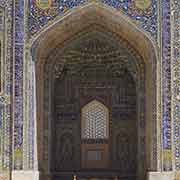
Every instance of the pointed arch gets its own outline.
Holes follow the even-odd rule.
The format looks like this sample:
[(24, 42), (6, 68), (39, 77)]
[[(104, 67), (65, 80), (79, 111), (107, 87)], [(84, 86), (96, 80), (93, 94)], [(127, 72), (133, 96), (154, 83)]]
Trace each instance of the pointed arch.
[[(77, 38), (83, 34), (95, 30), (101, 33), (101, 29), (108, 34), (109, 32), (116, 37), (114, 40), (117, 42), (123, 39), (123, 41), (127, 46), (132, 54), (136, 54), (139, 58), (138, 59), (139, 66), (143, 73), (144, 73), (142, 78), (145, 79), (145, 85), (139, 84), (138, 88), (139, 94), (139, 100), (144, 102), (146, 104), (138, 107), (143, 109), (146, 113), (145, 115), (140, 114), (139, 117), (138, 128), (145, 130), (143, 137), (139, 136), (142, 143), (146, 141), (150, 143), (147, 144), (150, 150), (146, 147), (142, 150), (147, 153), (146, 157), (148, 162), (148, 168), (152, 170), (157, 168), (157, 122), (156, 109), (158, 99), (157, 99), (159, 91), (157, 84), (158, 58), (158, 49), (149, 35), (138, 27), (127, 17), (120, 12), (109, 7), (104, 6), (96, 2), (92, 2), (85, 6), (74, 10), (61, 17), (52, 24), (48, 25), (39, 35), (31, 39), (31, 47), (32, 59), (34, 60), (36, 68), (36, 73), (37, 113), (39, 149), (43, 150), (44, 146), (42, 143), (44, 139), (49, 138), (42, 135), (45, 134), (48, 136), (47, 131), (43, 129), (44, 124), (51, 122), (50, 117), (50, 110), (45, 112), (43, 108), (45, 103), (47, 108), (49, 106), (50, 100), (49, 96), (52, 92), (44, 93), (44, 78), (46, 73), (51, 67), (47, 66), (54, 60), (49, 56), (56, 51), (53, 50), (58, 48), (57, 53), (61, 52), (62, 53), (67, 44), (71, 43), (73, 39)], [(44, 166), (43, 153), (39, 150), (39, 160)], [(49, 83), (53, 82), (49, 78), (45, 81)], [(63, 58), (58, 61), (63, 64)], [(140, 62), (141, 59), (144, 63), (144, 67)], [(145, 97), (143, 97), (142, 93), (145, 93)], [(145, 127), (151, 127), (147, 130)], [(47, 119), (47, 122), (42, 122)], [(45, 143), (48, 147), (48, 142)], [(45, 100), (49, 99), (46, 103)]]
[[(90, 27), (95, 24), (100, 25), (109, 31), (115, 32), (122, 37), (124, 37), (147, 61), (154, 61), (155, 63), (157, 56), (157, 52), (154, 50), (157, 49), (156, 44), (152, 37), (145, 31), (132, 22), (132, 20), (126, 16), (120, 11), (118, 11), (111, 7), (108, 7), (100, 3), (95, 2), (91, 2), (86, 5), (80, 8), (76, 8), (70, 12), (69, 12), (63, 16), (58, 18), (55, 22), (46, 26), (38, 35), (32, 38), (30, 43), (32, 48), (32, 53), (36, 58), (39, 57), (42, 59), (48, 55), (54, 47), (55, 47), (60, 43), (62, 43), (79, 32)], [(46, 51), (42, 50), (46, 49)]]

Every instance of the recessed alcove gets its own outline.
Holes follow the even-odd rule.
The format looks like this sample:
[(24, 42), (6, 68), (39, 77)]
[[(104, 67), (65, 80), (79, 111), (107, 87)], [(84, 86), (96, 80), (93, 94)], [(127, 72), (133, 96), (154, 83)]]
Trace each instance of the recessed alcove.
[[(128, 179), (136, 180), (138, 166), (138, 110), (140, 114), (138, 95), (139, 84), (144, 82), (141, 76), (138, 65), (138, 57), (131, 53), (123, 42), (117, 42), (107, 33), (91, 29), (93, 30), (77, 37), (68, 45), (64, 49), (58, 56), (56, 54), (56, 60), (47, 62), (51, 68), (46, 73), (52, 83), (49, 88), (51, 92), (52, 96), (50, 105), (52, 109), (51, 126), (51, 144), (52, 148), (51, 163), (51, 170), (55, 178), (67, 178), (75, 172), (82, 178), (90, 176), (92, 172), (96, 172), (97, 177), (101, 176), (104, 177), (104, 171), (108, 173), (107, 177), (112, 178), (116, 176), (120, 178), (125, 177)], [(49, 85), (49, 81), (45, 81), (45, 87)], [(66, 172), (67, 177), (63, 177)], [(142, 88), (141, 95), (144, 93)], [(140, 152), (142, 147), (139, 147)]]
[[(39, 168), (42, 174), (50, 176), (53, 180), (62, 177), (63, 173), (71, 176), (76, 175), (80, 177), (89, 177), (102, 176), (102, 172), (106, 174), (108, 178), (125, 177), (134, 180), (140, 179), (144, 180), (148, 169), (156, 168), (157, 164), (156, 159), (153, 153), (157, 153), (154, 144), (156, 140), (152, 139), (153, 129), (156, 128), (156, 113), (154, 110), (156, 103), (156, 95), (154, 87), (156, 87), (156, 54), (151, 40), (134, 25), (130, 22), (120, 13), (115, 13), (112, 9), (93, 3), (88, 6), (71, 13), (65, 17), (62, 21), (58, 21), (39, 36), (33, 44), (33, 58), (36, 64), (37, 121), (38, 141), (38, 154)], [(109, 115), (108, 127), (109, 131), (108, 138), (101, 139), (85, 139), (81, 137), (82, 127), (82, 110), (87, 104), (96, 101), (102, 104), (108, 109)], [(91, 155), (97, 156), (102, 153), (102, 162), (93, 169), (95, 161), (90, 165), (83, 162), (83, 158), (89, 153)], [(92, 175), (92, 170), (97, 173)], [(110, 173), (114, 177), (109, 177)]]

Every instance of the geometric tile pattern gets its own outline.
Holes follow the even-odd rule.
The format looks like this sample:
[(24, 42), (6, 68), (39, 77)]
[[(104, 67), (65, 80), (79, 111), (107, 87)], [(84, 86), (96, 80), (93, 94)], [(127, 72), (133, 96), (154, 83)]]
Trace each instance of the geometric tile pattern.
[(12, 84), (12, 78), (11, 80), (12, 74), (12, 42), (13, 37), (12, 30), (12, 0), (2, 0), (0, 1), (1, 21), (0, 28), (1, 50), (0, 48), (1, 52), (0, 54), (1, 58), (0, 65), (1, 63), (0, 70), (1, 85), (0, 100), (0, 147), (1, 145), (0, 152), (0, 172), (4, 170), (9, 170), (11, 166), (11, 124), (12, 120), (11, 115), (11, 100), (12, 90), (11, 92)]
[(171, 11), (172, 16), (171, 20), (172, 40), (171, 48), (173, 48), (172, 53), (172, 67), (171, 65), (172, 71), (172, 86), (173, 84), (172, 93), (172, 99), (173, 113), (172, 115), (173, 119), (172, 119), (174, 127), (174, 146), (175, 156), (174, 154), (175, 160), (175, 164), (176, 170), (180, 171), (180, 10), (180, 1), (173, 0), (171, 1), (172, 5), (171, 7), (172, 9), (172, 13)]
[(14, 90), (14, 96), (13, 98), (14, 102), (13, 106), (14, 126), (14, 144), (13, 149), (14, 165), (13, 169), (22, 169), (23, 163), (22, 165), (23, 159), (22, 161), (23, 151), (23, 69), (24, 51), (23, 53), (24, 47), (24, 42), (25, 38), (24, 33), (24, 0), (16, 0), (15, 7), (14, 15), (15, 37), (15, 47), (14, 51), (15, 55), (14, 60), (14, 71), (15, 71), (13, 83), (14, 83), (13, 92)]
[[(101, 2), (106, 5), (110, 6), (122, 12), (129, 17), (138, 25), (153, 36), (155, 39), (157, 36), (157, 5), (158, 1), (156, 0), (147, 0), (142, 3), (141, 0), (96, 0), (97, 2)], [(39, 0), (30, 0), (30, 4), (29, 6), (30, 10), (29, 17), (29, 31), (30, 35), (34, 35), (50, 22), (57, 18), (55, 17), (61, 16), (69, 10), (74, 8), (78, 6), (81, 6), (86, 4), (91, 1), (89, 0), (58, 0), (60, 1), (54, 0), (48, 0), (42, 1), (42, 6)]]
[[(2, 68), (4, 64), (4, 60), (3, 62), (4, 56), (3, 58), (4, 51), (3, 53), (4, 45), (3, 47), (4, 41), (4, 37), (5, 37), (3, 29), (4, 29), (4, 18), (5, 20), (4, 12), (3, 8), (0, 8), (0, 77), (4, 77), (3, 76), (3, 68)], [(4, 129), (3, 131), (4, 123), (4, 115), (3, 117), (4, 111), (4, 99), (1, 95), (0, 100), (0, 169), (2, 169), (3, 163), (3, 141), (4, 143), (3, 139), (4, 137), (3, 138)], [(0, 80), (0, 92), (2, 93), (3, 88), (2, 86), (3, 82), (2, 78)]]
[(171, 131), (172, 131), (171, 126), (171, 43), (170, 45), (171, 41), (170, 20), (170, 0), (163, 0), (162, 3), (162, 59), (161, 63), (162, 71), (162, 90), (163, 88), (162, 95), (162, 134), (163, 140), (162, 144), (163, 148), (163, 169), (164, 171), (168, 171), (172, 170), (172, 150)]
[[(6, 32), (6, 42), (4, 43), (5, 55), (3, 63), (3, 71), (1, 71), (1, 83), (2, 87), (0, 97), (0, 133), (5, 135), (0, 137), (0, 144), (3, 149), (0, 149), (0, 170), (10, 168), (10, 158), (12, 154), (11, 149), (11, 133), (12, 115), (11, 111), (13, 98), (14, 102), (13, 106), (14, 110), (13, 119), (14, 150), (13, 154), (15, 169), (23, 169), (23, 108), (23, 71), (25, 34), (24, 19), (24, 0), (12, 0), (0, 0), (0, 8), (3, 7), (6, 12), (5, 20)], [(174, 129), (174, 135), (175, 157), (176, 169), (180, 170), (180, 133), (179, 120), (180, 104), (179, 89), (180, 85), (179, 78), (180, 80), (179, 49), (179, 24), (179, 10), (180, 6), (178, 0), (172, 0), (173, 4), (172, 22), (175, 28), (173, 28), (172, 36), (173, 41), (171, 46), (170, 5), (170, 0), (162, 0), (160, 6), (162, 9), (162, 18), (159, 18), (162, 23), (162, 64), (162, 105), (162, 130), (163, 128), (162, 137), (163, 141), (161, 146), (164, 150), (163, 155), (164, 159), (163, 170), (171, 170), (172, 166), (171, 161), (172, 148), (171, 135), (171, 125), (173, 119)], [(138, 0), (121, 0), (102, 0), (101, 2), (123, 12), (126, 15), (132, 19), (132, 21), (149, 33), (156, 39), (158, 31), (157, 30), (158, 25), (157, 20), (158, 9), (157, 6), (157, 0), (147, 1), (144, 5)], [(42, 9), (38, 7), (35, 0), (30, 0), (29, 8), (30, 8), (28, 20), (29, 20), (29, 24), (27, 32), (30, 37), (34, 36), (49, 23), (59, 16), (71, 9), (84, 4), (88, 1), (86, 0), (73, 0), (59, 1), (53, 0), (49, 1), (52, 8), (48, 9)], [(15, 31), (15, 35), (13, 35), (13, 26), (14, 24)], [(172, 53), (172, 58), (171, 55), (171, 48), (173, 48)], [(173, 89), (171, 97), (171, 89)], [(173, 102), (170, 103), (172, 97)], [(174, 110), (170, 110), (172, 106)], [(14, 67), (11, 66), (14, 62)], [(171, 77), (173, 78), (171, 83)], [(12, 93), (14, 96), (12, 99)], [(12, 82), (12, 77), (14, 78)]]
[(83, 106), (82, 113), (82, 122), (83, 126), (82, 131), (82, 138), (85, 139), (107, 139), (108, 137), (108, 123), (109, 125), (108, 118), (108, 110), (104, 105), (99, 102), (95, 100), (91, 102), (84, 107)]

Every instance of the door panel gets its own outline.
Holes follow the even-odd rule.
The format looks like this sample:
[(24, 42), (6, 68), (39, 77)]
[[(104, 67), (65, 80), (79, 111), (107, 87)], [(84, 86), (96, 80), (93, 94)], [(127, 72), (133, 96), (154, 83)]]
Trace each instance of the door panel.
[(108, 163), (109, 157), (108, 152), (109, 154), (108, 148), (108, 144), (99, 144), (93, 143), (95, 144), (82, 144), (82, 168), (94, 169), (101, 168), (108, 168)]

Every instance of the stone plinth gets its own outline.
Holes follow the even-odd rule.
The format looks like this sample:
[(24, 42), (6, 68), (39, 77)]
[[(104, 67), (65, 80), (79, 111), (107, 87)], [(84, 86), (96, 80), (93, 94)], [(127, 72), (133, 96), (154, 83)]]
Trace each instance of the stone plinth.
[(12, 180), (39, 180), (39, 172), (37, 171), (12, 171)]
[(175, 173), (175, 180), (180, 180), (180, 171), (179, 171)]
[(0, 180), (10, 180), (10, 173), (8, 172), (3, 172), (5, 173), (0, 173)]
[(147, 179), (148, 180), (175, 180), (175, 173), (171, 171), (172, 172), (148, 172)]

